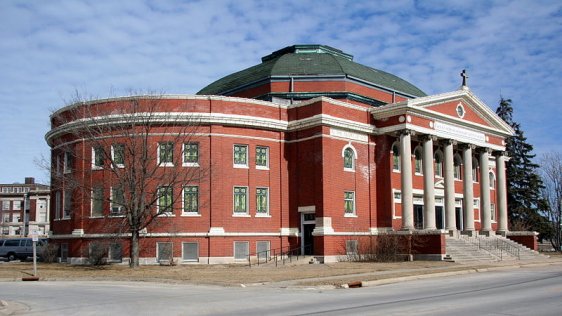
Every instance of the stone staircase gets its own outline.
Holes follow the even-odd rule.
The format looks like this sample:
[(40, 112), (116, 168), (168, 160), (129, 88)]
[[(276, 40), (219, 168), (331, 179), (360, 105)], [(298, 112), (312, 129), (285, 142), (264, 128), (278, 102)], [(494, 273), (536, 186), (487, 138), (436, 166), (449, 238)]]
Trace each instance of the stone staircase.
[(501, 236), (494, 236), (488, 237), (484, 236), (472, 237), (462, 235), (458, 237), (446, 237), (446, 255), (444, 258), (445, 261), (461, 263), (462, 264), (471, 264), (497, 262), (522, 261), (533, 261), (545, 259), (547, 257), (516, 242)]

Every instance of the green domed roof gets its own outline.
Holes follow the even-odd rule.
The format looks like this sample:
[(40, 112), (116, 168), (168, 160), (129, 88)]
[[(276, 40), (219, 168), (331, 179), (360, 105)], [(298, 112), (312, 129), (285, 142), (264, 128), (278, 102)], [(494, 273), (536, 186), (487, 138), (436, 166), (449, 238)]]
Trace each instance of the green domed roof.
[(294, 45), (282, 49), (262, 58), (262, 63), (246, 69), (226, 76), (212, 83), (201, 90), (196, 94), (205, 95), (226, 95), (237, 91), (244, 87), (251, 86), (270, 78), (280, 77), (301, 76), (321, 77), (328, 76), (344, 76), (352, 79), (356, 79), (372, 85), (408, 96), (415, 97), (426, 96), (424, 92), (410, 83), (392, 74), (353, 62), (353, 56), (331, 47), (322, 45)]

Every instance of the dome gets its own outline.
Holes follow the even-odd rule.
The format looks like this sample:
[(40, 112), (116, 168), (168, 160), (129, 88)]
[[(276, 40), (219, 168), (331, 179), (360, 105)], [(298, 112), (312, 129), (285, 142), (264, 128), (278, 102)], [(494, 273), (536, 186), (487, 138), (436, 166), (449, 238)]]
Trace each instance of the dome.
[(235, 73), (226, 76), (208, 85), (197, 93), (201, 95), (231, 95), (252, 86), (256, 86), (265, 81), (285, 77), (305, 77), (322, 79), (328, 77), (336, 77), (359, 81), (364, 84), (399, 94), (409, 98), (425, 96), (424, 92), (410, 83), (392, 74), (354, 62), (353, 56), (331, 47), (323, 45), (293, 45), (274, 52), (262, 58), (262, 63)]

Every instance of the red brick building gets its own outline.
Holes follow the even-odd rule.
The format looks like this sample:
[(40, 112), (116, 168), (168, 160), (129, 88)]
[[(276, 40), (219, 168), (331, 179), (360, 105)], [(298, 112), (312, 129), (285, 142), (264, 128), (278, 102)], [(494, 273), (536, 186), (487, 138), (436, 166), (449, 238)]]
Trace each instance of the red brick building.
[[(423, 253), (440, 259), (444, 254), (444, 234), (486, 234), (507, 233), (507, 210), (505, 180), (505, 138), (512, 135), (512, 129), (469, 90), (465, 77), (459, 90), (430, 96), (397, 76), (353, 62), (351, 55), (327, 46), (315, 45), (296, 45), (282, 49), (262, 58), (260, 64), (227, 76), (205, 87), (196, 96), (168, 95), (159, 98), (158, 113), (165, 113), (170, 126), (180, 128), (185, 114), (198, 119), (198, 130), (188, 142), (162, 147), (162, 135), (154, 129), (154, 156), (170, 151), (170, 165), (179, 173), (201, 168), (209, 171), (194, 183), (186, 183), (170, 189), (183, 195), (173, 203), (171, 214), (142, 233), (141, 256), (145, 263), (157, 262), (165, 248), (179, 262), (217, 263), (244, 260), (260, 251), (299, 248), (326, 261), (332, 261), (357, 247), (359, 239), (388, 233), (398, 235), (423, 234), (431, 238), (431, 243)], [(63, 259), (80, 262), (86, 258), (90, 242), (109, 238), (107, 224), (120, 219), (112, 214), (112, 187), (109, 179), (99, 191), (99, 205), (92, 196), (81, 194), (53, 177), (51, 237), (61, 244)], [(135, 96), (78, 103), (62, 108), (51, 116), (52, 130), (45, 136), (52, 149), (53, 174), (63, 173), (83, 186), (97, 178), (95, 150), (89, 142), (71, 133), (76, 126), (72, 120), (62, 120), (69, 112), (87, 108), (84, 115), (94, 115), (104, 124), (119, 124), (115, 111), (125, 102), (146, 102), (150, 97)], [(108, 257), (119, 258), (127, 255), (128, 239), (113, 239)], [(81, 159), (66, 159), (68, 145)]]

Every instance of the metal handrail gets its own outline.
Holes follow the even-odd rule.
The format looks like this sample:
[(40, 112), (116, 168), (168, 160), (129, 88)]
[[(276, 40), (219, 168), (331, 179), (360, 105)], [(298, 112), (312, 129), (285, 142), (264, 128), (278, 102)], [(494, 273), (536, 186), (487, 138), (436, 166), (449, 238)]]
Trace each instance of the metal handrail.
[(472, 244), (480, 250), (483, 250), (493, 255), (503, 261), (504, 257), (504, 253), (508, 254), (520, 261), (520, 249), (506, 241), (499, 238), (490, 239), (480, 238), (473, 238), (475, 239), (467, 238), (463, 238)]
[[(252, 265), (252, 256), (256, 256), (256, 260), (255, 264), (259, 265), (274, 261), (277, 268), (279, 261), (284, 265), (287, 259), (291, 263), (294, 256), (296, 260), (305, 255), (302, 252), (301, 247), (295, 248), (290, 248), (290, 246), (286, 246), (271, 250), (267, 250), (248, 254), (248, 264), (250, 268)], [(304, 248), (306, 254), (306, 250), (311, 248), (313, 245), (305, 245)]]

